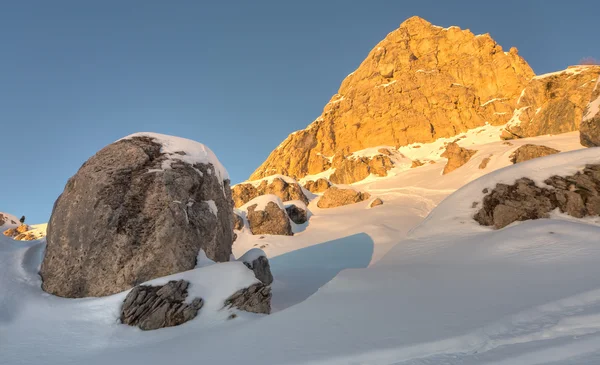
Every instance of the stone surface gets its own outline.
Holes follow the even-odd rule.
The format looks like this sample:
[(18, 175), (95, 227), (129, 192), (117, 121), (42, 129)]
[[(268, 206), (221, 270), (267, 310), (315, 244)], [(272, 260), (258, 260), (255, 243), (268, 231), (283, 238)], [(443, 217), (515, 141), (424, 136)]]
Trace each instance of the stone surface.
[(600, 147), (600, 76), (597, 81), (591, 96), (590, 102), (587, 106), (582, 120), (580, 126), (580, 138), (582, 146), (591, 147)]
[(546, 156), (558, 153), (561, 151), (541, 145), (525, 144), (514, 151), (509, 157), (511, 162), (514, 164), (525, 161), (540, 157)]
[(304, 186), (306, 189), (314, 193), (319, 193), (324, 191), (328, 189), (331, 185), (331, 184), (328, 179), (323, 178), (320, 178), (315, 181), (310, 180), (305, 183)]
[(339, 161), (335, 160), (336, 164), (336, 170), (329, 178), (332, 183), (337, 184), (348, 184), (363, 180), (371, 174), (382, 177), (387, 176), (387, 171), (391, 169), (394, 165), (389, 156), (385, 155), (377, 155), (370, 158), (363, 157), (355, 158), (344, 158)]
[(478, 167), (480, 169), (485, 169), (490, 161), (491, 159), (491, 157), (488, 157), (484, 158)]
[(419, 160), (413, 160), (411, 166), (411, 168), (414, 168), (419, 167), (424, 165), (424, 163)]
[(236, 230), (242, 230), (244, 227), (244, 219), (238, 214), (234, 212), (233, 215), (233, 229)]
[(573, 175), (564, 177), (554, 176), (543, 182), (552, 188), (539, 187), (531, 180), (527, 178), (518, 179), (513, 185), (497, 184), (495, 188), (484, 197), (481, 209), (475, 214), (474, 219), (482, 225), (489, 226), (500, 229), (516, 221), (522, 221), (532, 219), (547, 218), (552, 210), (559, 208), (561, 212), (565, 213), (577, 218), (600, 215), (600, 165), (587, 165), (583, 170)]
[(457, 142), (453, 142), (448, 144), (445, 151), (440, 157), (447, 157), (448, 161), (443, 171), (444, 175), (453, 171), (467, 163), (470, 159), (477, 151), (475, 150), (471, 150), (458, 146)]
[(357, 203), (365, 200), (371, 197), (369, 193), (357, 191), (353, 189), (349, 188), (347, 189), (339, 188), (335, 186), (332, 186), (328, 189), (327, 189), (317, 202), (317, 206), (320, 208), (330, 208), (337, 207), (345, 205)]
[[(345, 79), (320, 116), (304, 130), (293, 133), (274, 150), (263, 164), (249, 178), (255, 180), (278, 173), (298, 178), (322, 172), (330, 168), (352, 170), (352, 180), (365, 176), (365, 163), (356, 164), (350, 169), (344, 165), (347, 156), (356, 151), (376, 146), (404, 146), (418, 142), (427, 143), (443, 137), (450, 137), (485, 124), (502, 125), (509, 121), (521, 92), (535, 74), (514, 48), (506, 52), (487, 34), (476, 36), (469, 31), (454, 27), (444, 29), (433, 25), (421, 18), (414, 17), (403, 22), (397, 30), (393, 31), (372, 50), (358, 68)], [(338, 181), (349, 181), (346, 173)]]
[(275, 202), (269, 201), (266, 206), (259, 209), (257, 204), (249, 205), (247, 209), (247, 218), (250, 230), (255, 235), (267, 234), (274, 235), (285, 235), (289, 236), (293, 235), (289, 218), (284, 208)]
[(56, 201), (48, 227), (47, 246), (40, 273), (43, 278), (43, 290), (56, 295), (66, 297), (102, 296), (117, 293), (154, 278), (193, 269), (200, 249), (213, 261), (228, 261), (232, 252), (233, 233), (231, 213), (233, 209), (229, 181), (223, 179), (220, 164), (185, 162), (195, 154), (212, 152), (199, 143), (183, 139), (190, 150), (170, 152), (154, 137), (136, 136), (120, 140), (104, 148), (88, 160), (68, 182), (63, 193)]
[(562, 71), (535, 77), (527, 85), (519, 99), (511, 120), (507, 126), (504, 138), (521, 138), (552, 134), (559, 134), (579, 130), (580, 124), (586, 106), (590, 100), (595, 83), (600, 74), (600, 66), (574, 66)]
[(203, 300), (200, 298), (194, 298), (189, 304), (184, 302), (188, 294), (187, 289), (190, 283), (184, 280), (170, 281), (166, 284), (162, 286), (154, 286), (142, 285), (134, 287), (127, 295), (122, 306), (120, 319), (122, 323), (138, 327), (143, 330), (153, 330), (166, 327), (176, 326), (184, 323), (196, 317), (197, 313), (203, 307)]
[(227, 299), (224, 304), (225, 307), (234, 307), (244, 311), (255, 313), (270, 314), (271, 310), (271, 297), (272, 299), (271, 287), (262, 283), (256, 283), (249, 287), (240, 290)]
[(235, 185), (232, 189), (232, 195), (235, 207), (240, 207), (257, 197), (263, 195), (272, 194), (278, 196), (282, 201), (299, 200), (303, 201), (306, 204), (308, 204), (308, 199), (302, 190), (301, 186), (297, 182), (293, 181), (286, 177), (277, 177), (267, 180), (263, 180), (255, 184), (251, 183), (243, 183)]
[(383, 201), (379, 198), (375, 198), (369, 205), (370, 208), (372, 208), (376, 206), (382, 205), (383, 203)]
[(15, 217), (9, 216), (8, 214), (0, 213), (0, 227), (1, 227), (6, 224), (10, 224), (13, 225), (18, 224), (18, 222)]
[[(248, 268), (254, 272), (256, 278), (266, 285), (270, 285), (273, 281), (273, 277), (270, 269), (270, 265), (268, 260), (266, 256), (262, 250), (256, 248), (251, 250), (246, 254), (239, 259), (248, 267)], [(253, 251), (259, 251), (261, 252), (255, 256)], [(250, 259), (246, 259), (247, 256)]]
[(303, 224), (307, 222), (308, 218), (307, 212), (306, 209), (301, 208), (294, 204), (290, 204), (285, 207), (288, 216), (292, 221), (293, 222), (297, 224)]

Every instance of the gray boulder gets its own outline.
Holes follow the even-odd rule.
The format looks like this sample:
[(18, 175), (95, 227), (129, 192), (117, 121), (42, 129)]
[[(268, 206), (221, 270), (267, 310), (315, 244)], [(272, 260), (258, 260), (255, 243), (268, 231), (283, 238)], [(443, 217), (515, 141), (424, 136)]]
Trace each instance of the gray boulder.
[(260, 201), (254, 200), (250, 202), (247, 208), (247, 218), (250, 230), (255, 235), (267, 234), (274, 235), (284, 235), (291, 236), (293, 234), (290, 222), (286, 212), (279, 198), (273, 195), (265, 195), (258, 198)]
[(514, 151), (509, 157), (511, 162), (514, 164), (525, 161), (558, 153), (561, 151), (541, 145), (525, 144)]
[(256, 278), (266, 285), (270, 285), (273, 281), (273, 277), (270, 269), (270, 265), (265, 253), (261, 249), (257, 248), (253, 248), (246, 253), (241, 257), (237, 260), (244, 263), (248, 268), (254, 272)]
[(152, 134), (137, 134), (109, 145), (90, 158), (68, 182), (64, 191), (55, 203), (48, 227), (47, 246), (40, 273), (45, 291), (63, 297), (102, 296), (117, 293), (154, 278), (193, 269), (200, 249), (212, 260), (219, 262), (228, 261), (231, 254), (233, 241), (232, 212), (233, 206), (227, 173), (209, 149), (199, 143), (181, 138)]
[(176, 326), (195, 318), (198, 312), (203, 307), (203, 300), (200, 298), (195, 298), (192, 302), (188, 304), (184, 302), (188, 294), (187, 289), (190, 283), (184, 280), (171, 281), (162, 286), (153, 286), (143, 285), (134, 287), (125, 298), (121, 311), (121, 315), (120, 319), (122, 323), (138, 327), (143, 330), (152, 330), (167, 327)]

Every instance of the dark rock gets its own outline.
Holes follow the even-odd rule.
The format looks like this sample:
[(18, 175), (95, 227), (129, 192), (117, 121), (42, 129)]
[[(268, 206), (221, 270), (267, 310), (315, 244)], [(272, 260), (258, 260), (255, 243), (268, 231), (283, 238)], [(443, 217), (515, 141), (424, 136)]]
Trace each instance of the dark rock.
[(306, 223), (307, 219), (308, 221), (307, 211), (293, 204), (290, 204), (285, 207), (288, 216), (293, 222), (297, 224), (301, 224)]
[[(195, 268), (198, 253), (202, 248), (210, 260), (219, 262), (228, 261), (232, 251), (233, 234), (231, 213), (233, 209), (228, 179), (223, 181), (222, 174), (226, 174), (222, 168), (211, 163), (187, 163), (185, 150), (174, 153), (165, 152), (160, 140), (176, 137), (156, 136), (132, 136), (109, 145), (90, 158), (68, 182), (63, 193), (56, 201), (48, 227), (47, 246), (40, 273), (43, 279), (43, 290), (59, 296), (70, 297), (103, 296), (119, 292), (151, 279)], [(190, 154), (206, 153), (206, 147), (185, 139)]]
[(242, 217), (236, 213), (233, 213), (233, 226), (234, 230), (242, 230), (244, 227), (244, 221)]
[(516, 221), (522, 221), (532, 219), (547, 218), (552, 210), (558, 208), (562, 212), (577, 218), (600, 214), (600, 165), (588, 165), (583, 170), (571, 176), (553, 176), (544, 182), (552, 188), (540, 188), (531, 179), (521, 178), (511, 185), (503, 184), (497, 184), (495, 188), (484, 197), (482, 208), (475, 214), (474, 219), (482, 225), (491, 226), (497, 229), (502, 228)]
[(558, 153), (561, 151), (555, 149), (540, 145), (526, 144), (516, 149), (510, 156), (510, 161), (514, 164), (525, 161)]
[(196, 298), (189, 304), (184, 302), (188, 294), (187, 289), (190, 283), (184, 280), (171, 281), (162, 286), (153, 286), (143, 285), (134, 287), (125, 298), (121, 311), (121, 322), (133, 326), (137, 326), (143, 330), (152, 330), (167, 327), (176, 326), (195, 318), (198, 312), (203, 307), (203, 300), (200, 298)]
[(270, 269), (270, 265), (268, 260), (264, 252), (260, 249), (255, 248), (250, 250), (239, 259), (237, 259), (245, 264), (248, 268), (254, 272), (256, 278), (266, 285), (270, 285), (273, 281), (273, 277)]
[(257, 313), (270, 314), (271, 310), (271, 297), (272, 299), (271, 287), (262, 283), (256, 283), (247, 288), (241, 289), (226, 300), (224, 304), (225, 307), (234, 307), (247, 312)]
[(260, 210), (256, 210), (258, 204), (249, 205), (247, 212), (247, 218), (251, 232), (255, 235), (265, 234), (276, 235), (285, 235), (289, 236), (293, 235), (290, 222), (286, 211), (279, 206), (276, 202), (270, 201)]

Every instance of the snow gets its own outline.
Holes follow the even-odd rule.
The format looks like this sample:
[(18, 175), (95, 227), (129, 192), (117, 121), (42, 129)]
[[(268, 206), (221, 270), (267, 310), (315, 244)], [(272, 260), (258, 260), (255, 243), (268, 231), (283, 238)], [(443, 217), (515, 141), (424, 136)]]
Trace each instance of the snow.
[(593, 66), (582, 65), (578, 65), (580, 66), (572, 66), (567, 68), (567, 69), (555, 72), (548, 73), (536, 76), (532, 79), (541, 79), (553, 76), (559, 75), (565, 73), (570, 75), (569, 77), (580, 74), (588, 69)]
[[(332, 209), (319, 209), (313, 200), (307, 207), (313, 214), (304, 230), (292, 236), (253, 236), (243, 229), (232, 249), (242, 262), (257, 255), (268, 255), (273, 275), (273, 315), (265, 316), (235, 311), (237, 318), (226, 320), (234, 310), (221, 307), (224, 299), (234, 291), (257, 281), (241, 261), (214, 264), (152, 281), (156, 283), (182, 278), (192, 281), (189, 299), (199, 296), (207, 300), (197, 318), (181, 326), (146, 332), (118, 324), (118, 310), (127, 292), (103, 298), (65, 299), (42, 293), (38, 273), (45, 241), (20, 243), (0, 237), (0, 364), (139, 364), (200, 362), (211, 364), (445, 364), (454, 365), (495, 364), (528, 365), (545, 363), (568, 364), (597, 364), (600, 357), (600, 246), (597, 241), (600, 230), (597, 220), (579, 220), (556, 213), (548, 219), (515, 223), (499, 231), (477, 225), (472, 219), (472, 203), (483, 198), (482, 188), (528, 176), (540, 182), (552, 174), (571, 174), (587, 163), (600, 162), (600, 149), (581, 149), (578, 132), (510, 141), (511, 146), (497, 139), (501, 127), (486, 126), (468, 133), (457, 143), (479, 151), (467, 164), (446, 175), (441, 175), (444, 163), (429, 164), (380, 179), (351, 185), (385, 201), (375, 209), (365, 209), (371, 200)], [(515, 149), (526, 143), (540, 144), (567, 152), (512, 165), (508, 158)], [(435, 155), (442, 141), (405, 148), (407, 154)], [(483, 158), (493, 156), (485, 170), (477, 168)]]
[(484, 107), (491, 103), (493, 103), (497, 101), (501, 101), (508, 100), (505, 98), (496, 98), (489, 100), (479, 106)]
[(271, 184), (275, 179), (280, 179), (284, 181), (289, 184), (297, 184), (297, 181), (291, 177), (279, 174), (275, 174), (267, 177), (256, 180), (246, 181), (240, 183), (235, 185), (244, 184), (250, 184), (254, 186), (254, 187), (258, 187), (264, 181), (268, 182), (267, 183), (267, 184)]
[(196, 264), (195, 268), (200, 268), (208, 266), (215, 264), (215, 262), (207, 257), (206, 252), (202, 249), (200, 249), (196, 259)]
[(397, 81), (398, 80), (393, 80), (389, 82), (388, 83), (382, 84), (376, 86), (377, 88), (382, 87), (384, 87), (385, 88), (390, 86), (396, 83)]
[(524, 106), (526, 107), (522, 107), (515, 110), (512, 117), (506, 125), (506, 127), (519, 126), (522, 121), (520, 119), (522, 113), (526, 110), (530, 108), (530, 106)]
[(214, 201), (215, 200), (206, 200), (208, 201), (204, 201), (207, 203), (212, 214), (216, 216), (218, 215), (218, 209)]
[[(600, 94), (595, 100), (591, 101), (589, 105), (587, 107), (587, 111), (586, 113), (583, 117), (583, 121), (586, 121), (595, 117), (600, 111)], [(600, 78), (598, 78), (598, 80), (594, 88), (594, 91), (599, 87), (600, 83)]]
[[(216, 170), (217, 176), (221, 182), (229, 179), (228, 173), (212, 151), (206, 146), (198, 142), (189, 139), (161, 134), (146, 132), (141, 132), (132, 134), (121, 139), (122, 140), (137, 137), (147, 137), (151, 138), (157, 143), (161, 145), (161, 153), (168, 155), (168, 159), (163, 162), (161, 166), (163, 170), (169, 170), (173, 161), (181, 161), (192, 165), (197, 164), (211, 164)], [(181, 154), (182, 151), (186, 154)]]
[(272, 202), (276, 204), (279, 208), (283, 210), (285, 208), (281, 200), (278, 196), (271, 194), (265, 194), (267, 195), (262, 195), (255, 198), (245, 204), (239, 208), (240, 210), (247, 211), (250, 206), (256, 205), (255, 210), (256, 211), (264, 210), (269, 203)]
[(267, 257), (264, 251), (258, 248), (252, 248), (239, 258), (239, 259), (236, 260), (243, 263), (247, 263), (251, 264), (256, 260), (261, 257)]

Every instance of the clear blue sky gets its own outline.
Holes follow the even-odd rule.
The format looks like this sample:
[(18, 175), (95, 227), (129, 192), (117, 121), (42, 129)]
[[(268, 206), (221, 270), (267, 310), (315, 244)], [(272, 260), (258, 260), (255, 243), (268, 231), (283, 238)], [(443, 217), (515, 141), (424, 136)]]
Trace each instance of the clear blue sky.
[(185, 137), (208, 144), (229, 171), (234, 183), (244, 180), (290, 132), (304, 128), (317, 117), (344, 77), (356, 68), (376, 43), (408, 17), (418, 15), (437, 25), (469, 28), (475, 33), (488, 33), (507, 50), (515, 45), (538, 74), (562, 69), (588, 56), (600, 58), (597, 1), (360, 1), (200, 1), (106, 0), (98, 1), (24, 0), (1, 2), (0, 7), (0, 137), (0, 211), (27, 216), (30, 224), (48, 221), (53, 204), (70, 176), (96, 151), (121, 137), (137, 131), (152, 131)]

